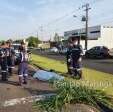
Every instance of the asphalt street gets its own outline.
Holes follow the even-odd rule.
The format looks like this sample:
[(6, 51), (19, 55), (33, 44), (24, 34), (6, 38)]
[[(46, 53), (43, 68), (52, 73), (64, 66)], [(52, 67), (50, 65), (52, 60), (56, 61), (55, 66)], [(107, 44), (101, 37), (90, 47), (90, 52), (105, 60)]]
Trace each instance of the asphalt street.
[[(83, 66), (87, 68), (93, 69), (99, 71), (111, 74), (113, 74), (113, 59), (83, 59)], [(52, 59), (58, 60), (65, 61), (66, 59), (64, 55), (56, 54), (45, 52), (44, 51), (42, 52), (36, 50), (32, 52), (35, 54), (41, 55)]]

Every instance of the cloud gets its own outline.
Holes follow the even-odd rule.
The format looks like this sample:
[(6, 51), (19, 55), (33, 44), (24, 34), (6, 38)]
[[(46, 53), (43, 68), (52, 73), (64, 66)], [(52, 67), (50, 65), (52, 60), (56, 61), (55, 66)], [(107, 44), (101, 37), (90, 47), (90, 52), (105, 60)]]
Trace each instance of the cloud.
[(48, 3), (47, 0), (38, 0), (37, 2), (36, 0), (36, 5), (40, 6), (45, 5)]
[[(12, 37), (10, 36), (16, 35), (15, 37), (18, 35), (27, 35), (28, 32), (29, 36), (33, 32), (37, 31), (38, 27), (42, 25), (43, 25), (45, 32), (44, 30), (45, 35), (51, 34), (55, 32), (55, 31), (62, 32), (63, 35), (63, 31), (76, 28), (80, 26), (82, 26), (81, 19), (81, 15), (85, 14), (84, 10), (77, 11), (76, 9), (81, 6), (86, 2), (92, 1), (90, 0), (47, 0), (0, 0), (1, 1), (0, 4), (0, 26), (2, 26), (0, 29), (0, 34), (3, 36)], [(92, 8), (90, 11), (89, 16), (90, 19), (89, 24), (90, 22), (96, 25), (97, 19), (98, 21), (100, 17), (102, 19), (104, 13), (104, 18), (112, 18), (112, 14), (111, 16), (112, 10), (112, 3), (107, 1), (107, 0), (102, 1), (104, 2), (98, 2), (97, 0), (96, 4), (90, 5)], [(77, 14), (79, 18), (78, 19), (74, 18), (73, 19), (73, 14)], [(61, 20), (53, 22), (58, 18), (62, 18)], [(64, 17), (62, 16), (67, 14), (69, 14), (69, 16), (66, 16)], [(74, 10), (76, 11), (74, 13), (70, 13)], [(50, 25), (46, 25), (49, 23), (50, 23)], [(107, 13), (108, 11), (109, 13), (109, 14)], [(97, 16), (98, 18), (98, 19), (96, 18)]]

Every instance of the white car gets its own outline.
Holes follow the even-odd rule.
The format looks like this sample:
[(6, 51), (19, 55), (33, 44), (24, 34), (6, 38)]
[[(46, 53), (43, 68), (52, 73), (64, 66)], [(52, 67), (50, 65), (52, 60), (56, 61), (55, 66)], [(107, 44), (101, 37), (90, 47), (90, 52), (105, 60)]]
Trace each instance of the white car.
[(54, 47), (50, 49), (50, 53), (51, 52), (57, 53), (58, 51), (59, 50), (55, 47)]
[(19, 47), (22, 45), (20, 44), (13, 44), (12, 47), (13, 47), (16, 54), (20, 53), (19, 52)]
[(63, 48), (65, 49), (60, 50), (61, 55), (62, 54), (66, 54), (67, 52), (67, 48)]

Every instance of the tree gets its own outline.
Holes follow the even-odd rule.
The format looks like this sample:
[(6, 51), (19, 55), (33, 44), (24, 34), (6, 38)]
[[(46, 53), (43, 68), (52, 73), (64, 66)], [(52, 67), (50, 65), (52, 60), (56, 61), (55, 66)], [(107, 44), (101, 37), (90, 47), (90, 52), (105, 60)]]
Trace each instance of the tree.
[(1, 40), (0, 43), (0, 45), (4, 42), (6, 41)]
[(20, 43), (24, 40), (21, 39), (19, 40), (12, 41), (15, 43)]
[(31, 37), (27, 38), (29, 48), (30, 47), (37, 47), (40, 42), (40, 41), (37, 37), (29, 36)]

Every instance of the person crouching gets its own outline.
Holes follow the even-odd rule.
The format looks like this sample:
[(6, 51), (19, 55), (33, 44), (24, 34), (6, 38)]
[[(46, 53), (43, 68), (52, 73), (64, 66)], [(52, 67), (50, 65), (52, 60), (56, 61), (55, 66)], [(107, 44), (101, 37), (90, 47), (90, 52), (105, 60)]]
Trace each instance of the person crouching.
[(28, 70), (28, 56), (27, 51), (24, 46), (26, 44), (22, 43), (21, 42), (21, 47), (19, 48), (20, 52), (20, 61), (18, 69), (19, 81), (19, 85), (26, 84), (27, 84)]

